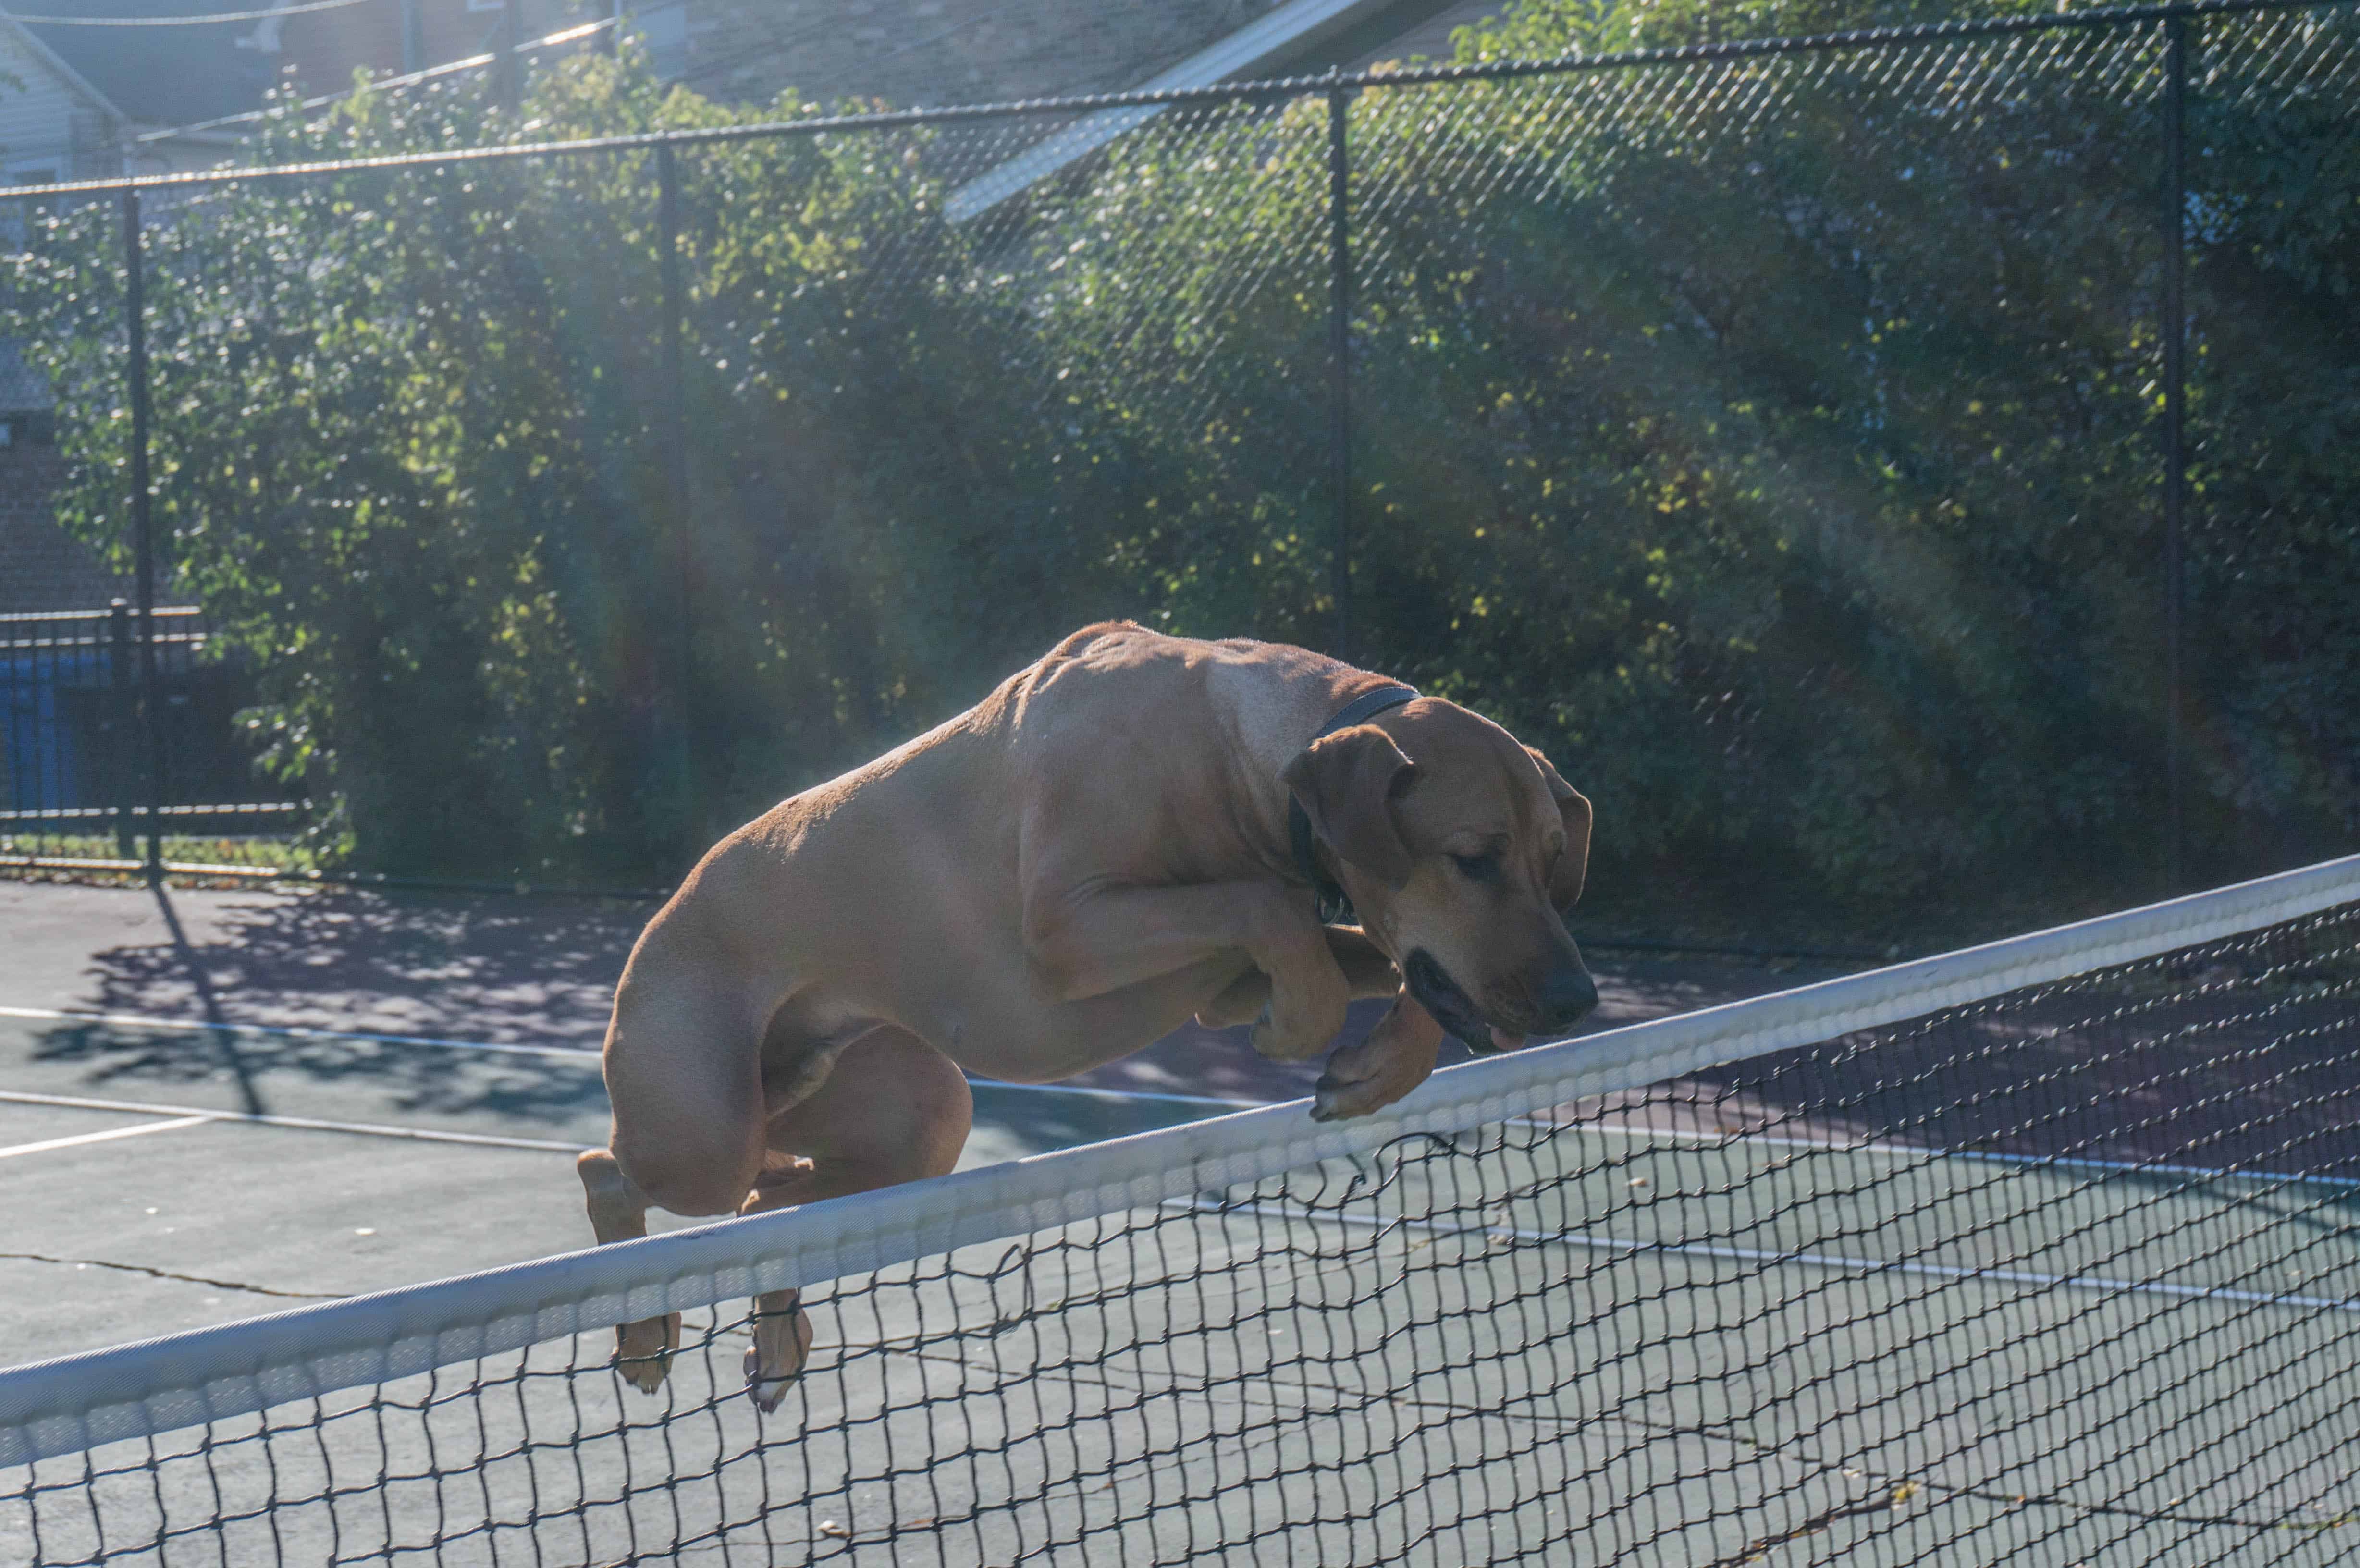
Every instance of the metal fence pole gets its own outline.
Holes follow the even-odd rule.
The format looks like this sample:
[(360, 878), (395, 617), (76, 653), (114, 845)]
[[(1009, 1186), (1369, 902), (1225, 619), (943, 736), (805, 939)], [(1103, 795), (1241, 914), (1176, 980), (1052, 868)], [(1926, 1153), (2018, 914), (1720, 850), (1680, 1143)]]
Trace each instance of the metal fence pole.
[(1330, 454), (1334, 507), (1331, 560), (1331, 595), (1334, 606), (1334, 654), (1338, 659), (1351, 659), (1351, 591), (1352, 494), (1349, 352), (1352, 274), (1349, 256), (1348, 114), (1349, 93), (1340, 86), (1329, 88), (1328, 99), (1329, 200), (1331, 409)]
[(2163, 131), (2166, 146), (2166, 214), (2162, 314), (2164, 403), (2164, 538), (2166, 655), (2166, 746), (2167, 805), (2165, 874), (2168, 892), (2181, 890), (2186, 874), (2184, 735), (2183, 732), (2185, 611), (2184, 516), (2187, 484), (2184, 445), (2186, 327), (2183, 276), (2186, 242), (2185, 103), (2187, 86), (2186, 18), (2177, 13), (2166, 18), (2166, 74)]
[(148, 820), (145, 870), (151, 886), (161, 880), (160, 817), (162, 705), (158, 698), (155, 650), (154, 554), (149, 486), (150, 390), (144, 310), (144, 262), (139, 195), (136, 189), (122, 191), (120, 205), (126, 273), (126, 310), (128, 343), (127, 376), (131, 419), (129, 462), (130, 500), (136, 543), (137, 614), (139, 618), (140, 673), (139, 720)]
[(658, 146), (660, 271), (662, 316), (661, 438), (677, 581), (679, 640), (674, 678), (675, 723), (679, 725), (679, 768), (690, 855), (701, 851), (707, 826), (700, 766), (693, 614), (695, 547), (690, 505), (686, 443), (683, 334), (685, 304), (680, 256), (679, 180), (675, 149), (670, 142)]
[(519, 15), (523, 0), (502, 0), (500, 22), (497, 31), (495, 79), (499, 107), (512, 121), (519, 112), (521, 98), (520, 76), (522, 68), (519, 49), (523, 38)]
[(138, 687), (135, 676), (130, 605), (119, 596), (110, 601), (107, 638), (109, 680), (108, 721), (110, 742), (108, 753), (109, 789), (115, 810), (116, 857), (126, 860), (137, 856), (137, 811), (133, 783), (138, 773), (137, 757), (141, 732), (137, 720)]

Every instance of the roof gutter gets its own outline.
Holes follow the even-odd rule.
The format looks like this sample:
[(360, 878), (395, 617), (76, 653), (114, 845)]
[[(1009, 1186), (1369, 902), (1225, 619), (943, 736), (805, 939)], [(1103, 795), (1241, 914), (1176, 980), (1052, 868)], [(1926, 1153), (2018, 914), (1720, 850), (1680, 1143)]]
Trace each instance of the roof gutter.
[[(1403, 0), (1288, 0), (1260, 19), (1223, 38), (1138, 87), (1138, 91), (1156, 92), (1198, 88), (1265, 72), (1309, 51), (1402, 5)], [(947, 216), (956, 223), (973, 219), (1166, 111), (1168, 104), (1150, 104), (1105, 111), (1087, 116), (960, 187), (946, 203)]]

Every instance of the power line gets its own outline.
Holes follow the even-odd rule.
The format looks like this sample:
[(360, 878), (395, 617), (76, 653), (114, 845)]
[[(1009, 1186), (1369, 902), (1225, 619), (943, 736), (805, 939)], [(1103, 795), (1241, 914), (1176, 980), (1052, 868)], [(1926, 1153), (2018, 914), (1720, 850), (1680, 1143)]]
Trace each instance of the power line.
[(306, 3), (278, 8), (225, 13), (145, 17), (84, 17), (22, 15), (0, 9), (0, 20), (48, 27), (157, 27), (256, 22), (366, 4), (368, 0), (310, 0)]
[[(43, 157), (71, 157), (78, 153), (115, 149), (127, 154), (148, 144), (260, 124), (286, 108), (252, 110), (208, 120), (150, 130), (88, 147), (68, 145), (22, 149), (0, 144), (0, 156), (15, 163)], [(485, 52), (400, 75), (371, 78), (367, 91), (397, 90), (423, 84), (444, 77), (490, 66), (497, 60), (496, 52)], [(611, 16), (572, 26), (515, 46), (519, 56), (575, 43), (618, 26), (623, 18)], [(330, 106), (353, 97), (363, 89), (355, 87), (301, 100), (290, 106), (298, 114)], [(0, 201), (13, 194), (4, 180), (0, 180)]]

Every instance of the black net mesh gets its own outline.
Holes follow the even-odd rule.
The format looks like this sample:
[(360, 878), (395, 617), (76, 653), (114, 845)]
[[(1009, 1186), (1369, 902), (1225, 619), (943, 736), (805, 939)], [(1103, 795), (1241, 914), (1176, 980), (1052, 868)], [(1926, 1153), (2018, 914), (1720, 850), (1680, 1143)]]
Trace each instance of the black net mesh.
[(1409, 1137), (1368, 1155), (807, 1289), (818, 1349), (775, 1413), (758, 1415), (743, 1387), (746, 1314), (693, 1314), (660, 1395), (624, 1388), (600, 1333), (21, 1469), (0, 1477), (0, 1543), (35, 1563), (815, 1562), (1265, 1563), (2012, 1562), (2329, 1563), (2360, 1551), (2360, 1478), (2349, 1444), (2360, 1308), (2352, 1203), (2359, 1186), (2360, 908), (2343, 909), (1462, 1135)]

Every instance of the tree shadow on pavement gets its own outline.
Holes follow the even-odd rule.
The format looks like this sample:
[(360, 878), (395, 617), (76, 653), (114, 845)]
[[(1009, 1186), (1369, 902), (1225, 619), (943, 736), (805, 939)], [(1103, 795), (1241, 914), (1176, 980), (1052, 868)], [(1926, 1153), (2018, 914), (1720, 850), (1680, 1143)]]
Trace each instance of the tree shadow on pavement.
[(185, 927), (168, 890), (158, 893), (172, 940), (101, 951), (88, 964), (98, 1011), (420, 1036), (471, 1041), (599, 1046), (624, 959), (650, 911), (645, 904), (488, 897), (424, 898), (362, 892), (329, 892), (233, 904)]
[[(83, 1062), (104, 1077), (164, 1083), (235, 1077), (246, 1111), (264, 1108), (263, 1079), (289, 1073), (317, 1081), (377, 1079), (419, 1110), (488, 1109), (522, 1116), (578, 1103), (530, 1058), (487, 1060), (418, 1047), (261, 1035), (237, 1026), (271, 1026), (473, 1042), (568, 1046), (594, 1051), (602, 1043), (616, 980), (651, 907), (644, 902), (345, 891), (264, 896), (202, 907), (158, 890), (166, 939), (110, 947), (88, 958), (89, 990), (74, 1005), (104, 1013), (204, 1020), (234, 1030), (191, 1033), (65, 1025), (45, 1032), (40, 1049), (46, 1060)], [(1251, 1051), (1245, 1028), (1209, 1029), (1190, 1023), (1144, 1049), (1067, 1082), (1079, 1087), (1262, 1102), (1307, 1095), (1324, 1063), (1270, 1062)], [(1642, 960), (1600, 967), (1604, 1003), (1582, 1032), (1734, 999), (1822, 976), (1788, 967)], [(1355, 1003), (1338, 1045), (1362, 1039), (1389, 1004)], [(1463, 1046), (1445, 1041), (1442, 1066), (1469, 1059)]]
[(240, 1111), (249, 1115), (320, 1114), (316, 1099), (290, 1107), (280, 1092), (293, 1080), (311, 1084), (344, 1083), (366, 1090), (330, 1119), (373, 1120), (393, 1116), (487, 1116), (552, 1126), (605, 1107), (605, 1094), (595, 1056), (485, 1058), (479, 1053), (437, 1047), (290, 1037), (236, 1029), (153, 1030), (111, 1024), (78, 1023), (52, 1026), (36, 1033), (31, 1061), (43, 1065), (80, 1064), (79, 1084), (149, 1099), (194, 1085), (235, 1080)]
[[(84, 1083), (151, 1087), (230, 1081), (244, 1113), (272, 1115), (271, 1083), (368, 1083), (370, 1113), (487, 1114), (512, 1120), (556, 1122), (603, 1102), (595, 1056), (621, 964), (648, 912), (643, 905), (570, 904), (494, 898), (430, 899), (343, 892), (258, 900), (214, 910), (201, 926), (167, 889), (155, 891), (167, 939), (115, 947), (91, 955), (89, 1007), (101, 1013), (202, 1021), (211, 1028), (162, 1029), (78, 1019), (37, 1031), (32, 1061), (82, 1065)], [(288, 1029), (580, 1048), (583, 1058), (504, 1055), (431, 1044), (264, 1032)]]

